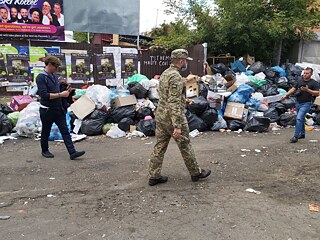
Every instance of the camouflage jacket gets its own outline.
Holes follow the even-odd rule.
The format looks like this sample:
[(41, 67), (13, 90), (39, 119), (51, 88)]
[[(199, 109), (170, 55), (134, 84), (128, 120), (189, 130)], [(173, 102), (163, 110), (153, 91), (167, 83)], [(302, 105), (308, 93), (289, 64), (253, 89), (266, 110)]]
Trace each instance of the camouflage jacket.
[(172, 64), (171, 63), (170, 67), (163, 72), (160, 78), (158, 90), (159, 94), (159, 99), (158, 106), (156, 114), (156, 120), (164, 124), (169, 124), (176, 128), (181, 129), (181, 124), (187, 124), (187, 121), (184, 112), (186, 102), (185, 91), (185, 84), (179, 72), (179, 68)]

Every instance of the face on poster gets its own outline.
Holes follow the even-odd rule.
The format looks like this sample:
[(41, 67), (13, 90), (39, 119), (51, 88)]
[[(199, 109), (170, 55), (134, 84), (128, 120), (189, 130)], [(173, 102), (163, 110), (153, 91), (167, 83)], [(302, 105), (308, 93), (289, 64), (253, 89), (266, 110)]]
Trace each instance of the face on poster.
[(113, 79), (116, 78), (116, 73), (114, 61), (114, 57), (112, 53), (107, 53), (109, 54), (97, 54), (96, 57), (96, 66), (99, 80)]
[(0, 38), (27, 38), (47, 40), (55, 40), (64, 41), (64, 23), (63, 4), (63, 0), (0, 0)]
[(24, 82), (29, 81), (29, 56), (18, 54), (7, 54), (7, 61), (8, 77), (8, 81), (11, 82)]
[(121, 56), (121, 74), (122, 78), (127, 78), (132, 76), (133, 75), (138, 73), (138, 55), (136, 54), (132, 54), (122, 53)]

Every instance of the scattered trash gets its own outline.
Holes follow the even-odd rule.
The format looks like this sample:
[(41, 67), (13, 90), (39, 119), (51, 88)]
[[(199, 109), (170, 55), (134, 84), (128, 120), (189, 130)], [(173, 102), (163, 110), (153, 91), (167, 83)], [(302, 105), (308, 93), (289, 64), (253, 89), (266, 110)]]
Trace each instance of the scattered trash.
[(193, 131), (189, 133), (189, 136), (194, 138), (195, 137), (199, 136), (200, 134), (200, 132), (196, 129), (194, 130)]
[(262, 150), (256, 149), (255, 148), (255, 152), (260, 153), (261, 151)]
[(10, 216), (0, 216), (0, 220), (6, 220), (10, 219)]
[(241, 152), (250, 152), (252, 150), (248, 149), (241, 149)]
[(154, 142), (149, 142), (144, 144), (149, 145), (153, 143)]
[(51, 177), (52, 178), (48, 178), (51, 180), (55, 180), (55, 178)]
[(49, 198), (54, 197), (56, 196), (52, 194), (48, 194), (47, 197)]
[(297, 152), (301, 153), (307, 151), (309, 149), (300, 149), (302, 150), (297, 150)]
[(251, 188), (246, 189), (247, 192), (258, 194), (262, 194), (261, 193), (260, 191), (257, 191)]
[(159, 210), (159, 213), (163, 213), (164, 211), (163, 210)]
[(243, 158), (247, 156), (244, 154), (240, 156), (243, 157)]
[(316, 204), (309, 204), (309, 210), (313, 212), (320, 212), (320, 207)]
[(219, 161), (217, 160), (212, 161), (211, 163), (215, 164), (219, 164)]
[(309, 140), (309, 142), (313, 143), (317, 143), (319, 141), (317, 140)]
[(5, 140), (16, 140), (17, 138), (9, 136), (1, 136), (0, 139), (0, 144), (3, 144)]

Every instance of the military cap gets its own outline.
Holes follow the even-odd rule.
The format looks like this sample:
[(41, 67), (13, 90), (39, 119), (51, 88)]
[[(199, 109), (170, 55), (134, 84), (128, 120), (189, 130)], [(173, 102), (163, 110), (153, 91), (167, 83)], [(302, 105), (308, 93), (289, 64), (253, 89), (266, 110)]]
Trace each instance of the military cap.
[(171, 54), (171, 59), (186, 59), (192, 61), (190, 60), (194, 60), (192, 58), (188, 57), (188, 51), (184, 49), (175, 49), (177, 50), (173, 50)]

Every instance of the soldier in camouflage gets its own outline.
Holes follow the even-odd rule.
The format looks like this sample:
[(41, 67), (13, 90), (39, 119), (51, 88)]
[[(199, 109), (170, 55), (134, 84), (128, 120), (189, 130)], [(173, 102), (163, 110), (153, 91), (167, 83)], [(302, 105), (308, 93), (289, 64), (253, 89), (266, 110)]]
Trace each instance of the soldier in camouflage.
[(161, 169), (165, 152), (166, 152), (171, 137), (173, 137), (178, 146), (186, 166), (191, 176), (192, 181), (197, 181), (201, 178), (207, 178), (212, 171), (199, 168), (194, 151), (190, 143), (188, 122), (184, 113), (186, 103), (185, 84), (179, 72), (187, 69), (187, 61), (193, 59), (188, 57), (188, 51), (184, 49), (178, 49), (171, 52), (171, 59), (172, 63), (169, 68), (163, 72), (160, 78), (158, 91), (160, 96), (158, 106), (156, 113), (156, 122), (157, 120), (156, 133), (157, 143), (155, 144), (150, 163), (149, 170), (149, 185), (153, 186), (157, 184), (167, 182), (168, 177), (164, 176), (161, 176)]

